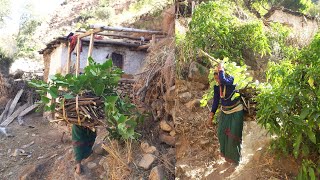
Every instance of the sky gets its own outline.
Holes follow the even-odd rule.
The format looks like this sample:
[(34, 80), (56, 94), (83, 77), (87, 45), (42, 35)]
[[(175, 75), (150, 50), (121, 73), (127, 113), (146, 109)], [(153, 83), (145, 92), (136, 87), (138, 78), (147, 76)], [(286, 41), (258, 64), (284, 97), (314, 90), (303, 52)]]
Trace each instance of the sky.
[(0, 31), (5, 32), (13, 32), (18, 31), (19, 23), (20, 18), (23, 13), (27, 11), (26, 6), (26, 5), (30, 3), (32, 12), (37, 16), (42, 17), (48, 16), (50, 13), (54, 12), (55, 9), (60, 6), (60, 4), (65, 0), (11, 0), (11, 13), (5, 22), (6, 24), (4, 28), (0, 30)]

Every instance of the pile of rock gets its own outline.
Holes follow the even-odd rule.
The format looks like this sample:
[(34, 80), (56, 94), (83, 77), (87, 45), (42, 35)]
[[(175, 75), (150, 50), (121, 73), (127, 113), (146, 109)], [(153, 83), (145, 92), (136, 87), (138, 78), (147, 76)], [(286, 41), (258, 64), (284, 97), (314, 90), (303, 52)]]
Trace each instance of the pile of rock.
[(176, 133), (174, 127), (174, 123), (171, 121), (169, 122), (165, 120), (161, 120), (159, 125), (160, 127), (159, 136), (160, 134), (159, 140), (171, 146), (175, 146), (175, 137)]
[(134, 98), (133, 85), (135, 82), (135, 80), (133, 79), (121, 79), (118, 83), (117, 93), (121, 96), (120, 97), (124, 98), (125, 97), (129, 97), (130, 101), (131, 101), (131, 103)]
[(151, 146), (146, 142), (142, 142), (141, 145), (141, 150), (142, 148), (143, 155), (138, 165), (139, 167), (145, 169), (143, 170), (148, 170), (151, 168), (152, 164), (154, 164), (153, 168), (152, 168), (149, 176), (149, 180), (160, 180), (165, 179), (165, 170), (163, 166), (164, 165), (159, 165), (159, 162), (156, 166), (155, 163), (157, 162), (156, 160), (159, 155), (159, 153), (155, 146)]

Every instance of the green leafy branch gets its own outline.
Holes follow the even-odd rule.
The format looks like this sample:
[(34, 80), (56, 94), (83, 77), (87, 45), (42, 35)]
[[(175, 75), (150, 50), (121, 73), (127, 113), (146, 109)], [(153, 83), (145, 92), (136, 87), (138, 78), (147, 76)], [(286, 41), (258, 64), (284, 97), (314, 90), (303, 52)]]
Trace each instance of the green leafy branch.
[(111, 60), (107, 60), (105, 63), (101, 64), (96, 63), (90, 56), (89, 58), (89, 65), (84, 69), (84, 73), (78, 76), (69, 74), (64, 76), (60, 74), (57, 74), (51, 77), (49, 83), (37, 80), (32, 80), (29, 85), (36, 88), (41, 97), (41, 103), (43, 106), (45, 111), (54, 110), (57, 104), (61, 103), (62, 101), (56, 103), (50, 104), (51, 100), (55, 100), (59, 97), (62, 97), (66, 99), (70, 99), (87, 92), (92, 92), (95, 96), (102, 97), (104, 108), (106, 124), (111, 137), (117, 139), (135, 139), (140, 135), (135, 130), (137, 124), (143, 120), (143, 116), (137, 110), (134, 104), (132, 104), (127, 100), (120, 98), (116, 92), (117, 86), (122, 74), (122, 70), (114, 66), (113, 65)]

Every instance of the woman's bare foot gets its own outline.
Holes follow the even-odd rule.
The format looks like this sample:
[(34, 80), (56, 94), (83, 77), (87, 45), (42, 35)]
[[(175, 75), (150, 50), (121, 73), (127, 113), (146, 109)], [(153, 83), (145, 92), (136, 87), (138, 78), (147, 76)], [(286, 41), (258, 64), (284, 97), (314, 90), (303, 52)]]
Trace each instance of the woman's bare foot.
[(81, 174), (82, 172), (82, 170), (81, 163), (77, 163), (76, 166), (75, 171), (77, 174)]

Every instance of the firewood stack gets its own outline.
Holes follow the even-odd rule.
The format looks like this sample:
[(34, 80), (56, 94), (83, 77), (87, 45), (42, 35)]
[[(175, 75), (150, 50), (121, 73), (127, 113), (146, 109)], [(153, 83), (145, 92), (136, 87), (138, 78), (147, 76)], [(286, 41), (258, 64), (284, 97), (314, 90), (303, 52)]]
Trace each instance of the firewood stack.
[(84, 96), (78, 96), (78, 97), (70, 99), (59, 98), (61, 103), (57, 104), (57, 107), (55, 111), (57, 119), (59, 120), (63, 120), (67, 122), (68, 123), (74, 124), (82, 126), (93, 127), (97, 125), (105, 125), (104, 119), (105, 115), (104, 111), (103, 102), (100, 97)]
[(243, 101), (244, 109), (244, 121), (252, 121), (256, 120), (256, 108), (257, 102), (253, 99), (257, 96), (257, 92), (256, 89), (250, 88), (244, 88), (246, 89), (241, 89), (240, 92), (242, 95), (241, 97)]

